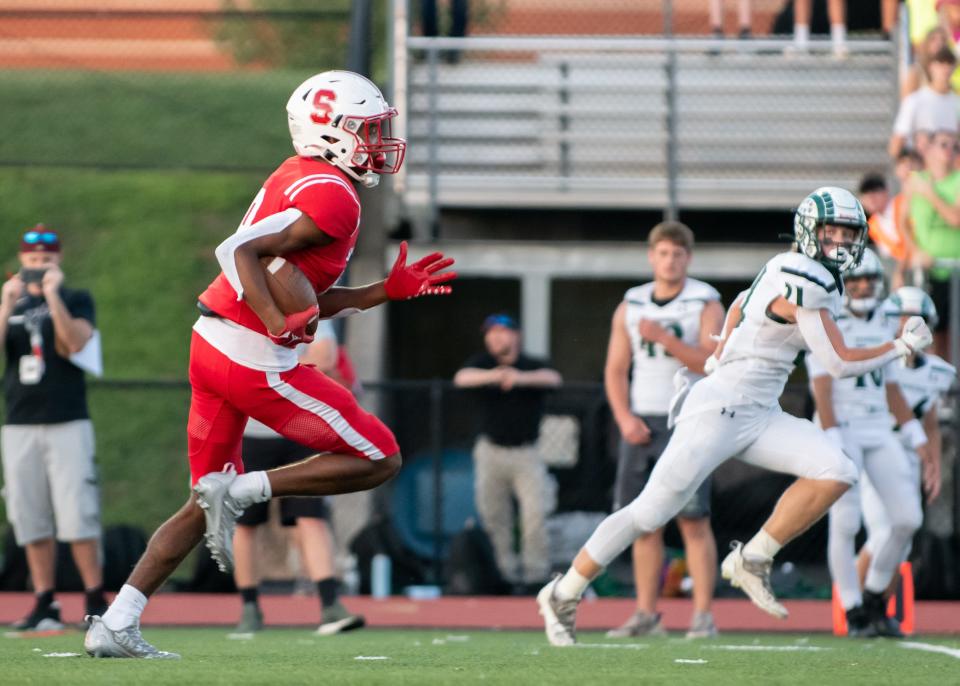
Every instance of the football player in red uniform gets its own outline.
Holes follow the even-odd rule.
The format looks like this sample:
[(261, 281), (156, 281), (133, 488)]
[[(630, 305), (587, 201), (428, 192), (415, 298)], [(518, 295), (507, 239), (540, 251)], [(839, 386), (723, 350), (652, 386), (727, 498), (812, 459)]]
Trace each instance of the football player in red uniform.
[[(406, 142), (390, 136), (390, 122), (397, 114), (370, 80), (352, 72), (330, 71), (313, 76), (296, 89), (287, 103), (289, 127), (297, 155), (285, 161), (264, 183), (237, 231), (215, 250), (223, 271), (199, 298), (201, 314), (193, 331), (189, 372), (192, 396), (188, 426), (188, 452), (195, 495), (156, 531), (139, 563), (103, 617), (90, 617), (84, 646), (90, 655), (104, 657), (175, 658), (175, 654), (157, 650), (140, 636), (139, 619), (148, 599), (203, 537), (223, 572), (232, 569), (232, 537), (236, 518), (248, 505), (281, 496), (337, 494), (371, 489), (396, 475), (402, 461), (392, 432), (378, 419), (362, 409), (349, 391), (315, 369), (297, 364), (296, 346), (311, 341), (316, 319), (369, 308), (393, 300), (449, 293), (453, 260), (436, 252), (408, 266), (405, 243), (386, 280), (358, 288), (335, 287), (356, 244), (361, 204), (354, 184), (376, 187), (380, 174), (396, 173), (402, 164)], [(244, 474), (240, 454), (241, 436), (248, 417), (252, 416), (292, 440), (315, 449), (319, 455), (288, 467)], [(305, 275), (318, 295), (317, 302), (301, 312), (284, 315), (270, 295), (261, 258), (272, 257), (271, 269), (289, 261)]]

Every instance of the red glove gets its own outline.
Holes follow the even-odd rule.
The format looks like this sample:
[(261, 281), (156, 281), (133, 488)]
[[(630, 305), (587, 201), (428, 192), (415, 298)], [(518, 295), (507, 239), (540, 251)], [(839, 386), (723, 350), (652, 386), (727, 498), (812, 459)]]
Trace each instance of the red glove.
[(285, 316), (285, 329), (279, 334), (273, 334), (268, 332), (269, 338), (278, 345), (289, 348), (295, 348), (301, 343), (308, 344), (314, 340), (314, 333), (307, 333), (307, 329), (319, 318), (319, 306), (314, 306), (301, 312)]
[(410, 265), (406, 265), (407, 249), (407, 241), (402, 241), (398, 256), (384, 284), (387, 295), (391, 300), (404, 300), (426, 295), (444, 295), (452, 292), (452, 287), (443, 284), (456, 278), (457, 274), (451, 271), (436, 273), (454, 264), (454, 258), (445, 258), (441, 252), (433, 253)]

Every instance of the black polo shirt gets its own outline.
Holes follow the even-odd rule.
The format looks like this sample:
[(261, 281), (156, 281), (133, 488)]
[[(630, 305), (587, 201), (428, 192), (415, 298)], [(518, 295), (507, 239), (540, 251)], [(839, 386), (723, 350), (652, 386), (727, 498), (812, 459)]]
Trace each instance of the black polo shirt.
[[(472, 389), (477, 397), (480, 420), (480, 432), (488, 437), (493, 443), (504, 446), (514, 447), (535, 443), (538, 437), (540, 423), (543, 417), (546, 395), (553, 389), (540, 387), (516, 387), (506, 392), (496, 386), (483, 386)], [(530, 357), (521, 353), (512, 366), (521, 371), (530, 371), (551, 367), (548, 361)], [(485, 352), (468, 359), (463, 368), (493, 369), (501, 365), (491, 354)]]
[[(5, 399), (7, 424), (51, 424), (89, 418), (87, 405), (84, 372), (56, 352), (53, 324), (45, 299), (41, 296), (25, 294), (19, 300), (9, 321), (5, 343), (6, 363), (3, 386)], [(94, 305), (90, 292), (61, 288), (60, 296), (72, 317), (85, 319), (93, 325), (95, 321)], [(39, 332), (44, 371), (38, 383), (20, 383), (20, 359), (32, 354), (31, 331)]]

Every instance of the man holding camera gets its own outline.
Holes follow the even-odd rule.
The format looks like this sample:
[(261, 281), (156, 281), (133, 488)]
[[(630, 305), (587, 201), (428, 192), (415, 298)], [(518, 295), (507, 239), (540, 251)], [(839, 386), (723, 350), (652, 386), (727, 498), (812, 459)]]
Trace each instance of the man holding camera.
[(94, 457), (94, 435), (87, 408), (82, 353), (94, 335), (94, 304), (88, 291), (64, 288), (59, 237), (40, 225), (24, 234), (19, 251), (20, 271), (3, 284), (0, 300), (0, 340), (4, 340), (6, 363), (3, 385), (7, 418), (0, 434), (7, 515), (19, 546), (24, 546), (36, 599), (34, 610), (13, 628), (29, 631), (46, 631), (63, 629), (59, 606), (54, 599), (56, 538), (71, 543), (72, 554), (86, 589), (86, 614), (99, 614), (106, 605), (102, 588), (99, 499)]

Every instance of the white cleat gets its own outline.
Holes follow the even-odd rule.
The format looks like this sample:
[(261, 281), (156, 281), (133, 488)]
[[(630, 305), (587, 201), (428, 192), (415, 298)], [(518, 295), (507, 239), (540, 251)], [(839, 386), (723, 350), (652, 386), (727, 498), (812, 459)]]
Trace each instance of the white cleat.
[(550, 644), (556, 646), (571, 646), (576, 643), (575, 630), (576, 612), (579, 601), (578, 599), (564, 600), (557, 597), (555, 591), (557, 585), (561, 577), (558, 575), (541, 589), (536, 598), (539, 608), (539, 614), (544, 618), (545, 632)]
[(90, 657), (103, 658), (175, 659), (181, 659), (179, 654), (159, 650), (144, 640), (142, 636), (138, 625), (134, 624), (119, 631), (110, 630), (103, 622), (101, 617), (88, 615), (84, 619), (89, 625), (84, 641), (84, 648)]
[(739, 588), (746, 594), (755, 605), (765, 612), (779, 619), (785, 619), (788, 615), (787, 609), (777, 601), (770, 584), (770, 574), (772, 566), (772, 559), (745, 557), (742, 552), (743, 544), (734, 540), (731, 544), (731, 551), (722, 562), (721, 569), (722, 577), (730, 582), (732, 586)]
[(238, 476), (232, 463), (228, 463), (221, 472), (213, 472), (202, 477), (193, 488), (198, 504), (204, 511), (206, 523), (205, 544), (222, 573), (231, 573), (234, 565), (232, 544), (236, 521), (243, 511), (229, 494), (229, 487)]

